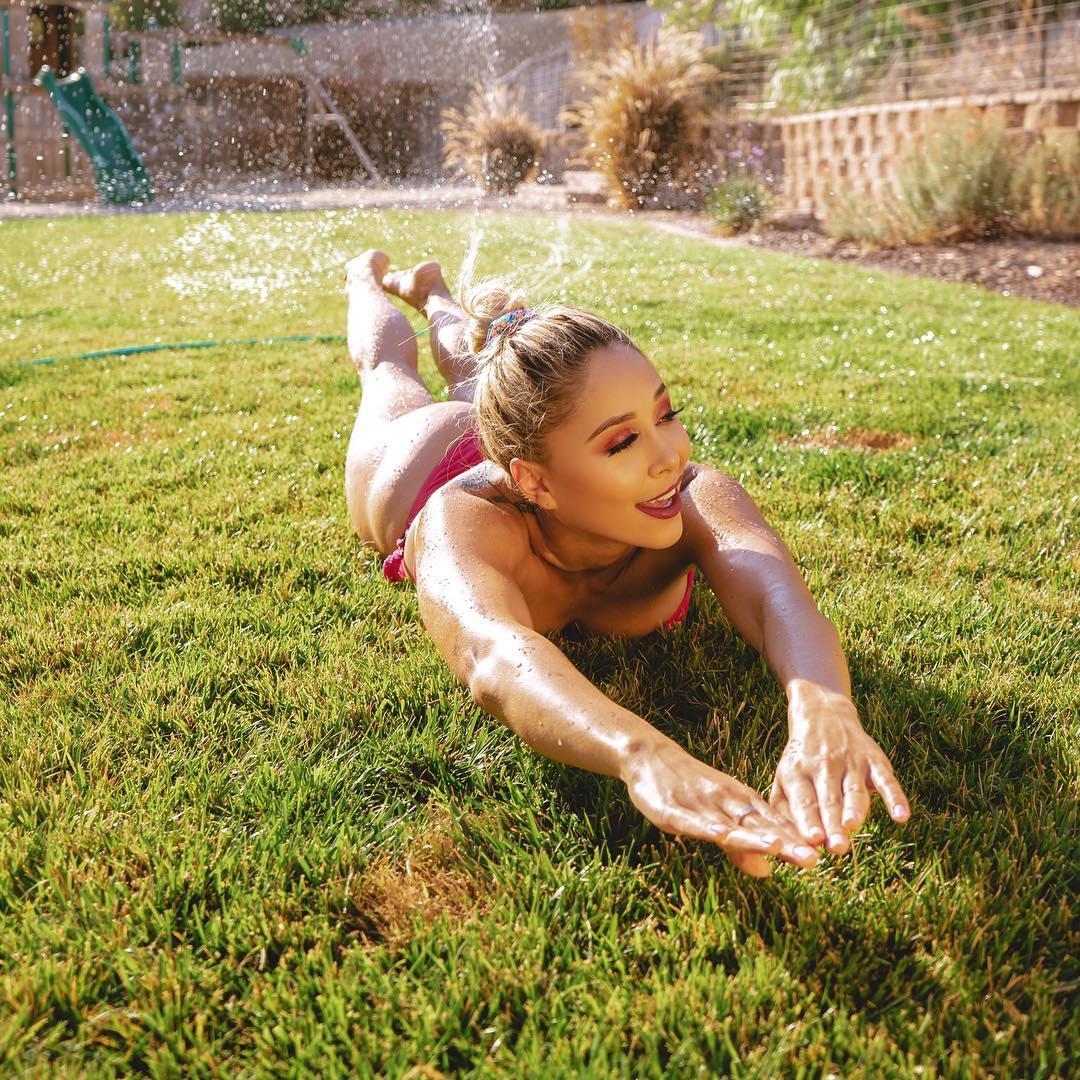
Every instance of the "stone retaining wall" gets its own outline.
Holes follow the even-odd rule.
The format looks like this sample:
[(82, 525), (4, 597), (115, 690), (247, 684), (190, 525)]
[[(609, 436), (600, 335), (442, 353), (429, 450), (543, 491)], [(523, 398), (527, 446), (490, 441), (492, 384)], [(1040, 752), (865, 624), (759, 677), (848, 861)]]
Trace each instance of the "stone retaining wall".
[(823, 216), (831, 198), (838, 194), (878, 195), (891, 182), (897, 161), (908, 147), (918, 142), (937, 121), (950, 116), (979, 115), (1000, 123), (1018, 139), (1056, 141), (1080, 138), (1080, 87), (1070, 90), (1037, 91), (1004, 96), (953, 98), (861, 106), (777, 119), (784, 145), (784, 174), (780, 208), (783, 212)]

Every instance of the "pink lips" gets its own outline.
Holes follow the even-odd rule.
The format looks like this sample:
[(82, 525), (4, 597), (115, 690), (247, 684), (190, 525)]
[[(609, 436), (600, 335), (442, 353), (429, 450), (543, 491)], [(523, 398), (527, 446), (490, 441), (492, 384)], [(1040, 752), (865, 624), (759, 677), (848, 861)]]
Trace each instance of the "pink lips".
[(637, 508), (644, 513), (650, 516), (661, 519), (669, 519), (679, 514), (681, 510), (681, 495), (679, 491), (676, 491), (669, 505), (657, 507), (640, 504), (636, 504)]

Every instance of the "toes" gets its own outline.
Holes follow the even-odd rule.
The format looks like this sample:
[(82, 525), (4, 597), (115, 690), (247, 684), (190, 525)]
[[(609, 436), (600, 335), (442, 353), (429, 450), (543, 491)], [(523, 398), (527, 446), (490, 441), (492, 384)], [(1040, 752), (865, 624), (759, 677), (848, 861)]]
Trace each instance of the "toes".
[(377, 249), (368, 249), (346, 264), (346, 279), (371, 275), (378, 281), (382, 280), (390, 265), (390, 258), (386, 253)]
[(382, 286), (385, 291), (398, 298), (418, 310), (422, 309), (422, 300), (418, 293), (414, 273), (408, 270), (402, 270), (386, 274), (382, 281)]

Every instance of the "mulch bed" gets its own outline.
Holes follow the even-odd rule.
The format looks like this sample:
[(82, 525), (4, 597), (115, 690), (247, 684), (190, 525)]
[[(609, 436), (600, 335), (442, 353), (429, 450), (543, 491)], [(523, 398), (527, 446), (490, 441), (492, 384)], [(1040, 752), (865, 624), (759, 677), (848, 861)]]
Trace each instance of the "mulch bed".
[(972, 283), (1003, 295), (1028, 298), (1072, 307), (1080, 307), (1080, 240), (1053, 241), (1019, 238), (948, 244), (910, 246), (893, 249), (867, 249), (852, 241), (840, 241), (826, 234), (812, 217), (781, 219), (736, 236), (721, 235), (707, 214), (681, 211), (647, 211), (638, 218), (668, 232), (707, 239), (721, 246), (752, 247), (799, 256), (831, 260), (946, 281)]
[(1080, 308), (1080, 242), (1019, 239), (908, 247), (886, 250), (868, 251), (851, 241), (837, 241), (819, 231), (811, 229), (788, 230), (772, 227), (766, 227), (741, 239), (746, 245), (797, 255), (877, 267), (902, 273), (954, 282), (969, 282), (1008, 296), (1023, 297)]

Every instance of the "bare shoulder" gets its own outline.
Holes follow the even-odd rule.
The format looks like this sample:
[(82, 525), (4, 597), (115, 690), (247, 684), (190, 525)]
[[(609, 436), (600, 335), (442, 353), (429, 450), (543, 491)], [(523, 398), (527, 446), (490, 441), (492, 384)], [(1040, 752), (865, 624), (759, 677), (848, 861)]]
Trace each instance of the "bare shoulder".
[(439, 489), (426, 504), (413, 531), (415, 545), (412, 554), (422, 620), (444, 656), (456, 655), (458, 638), (484, 623), (532, 627), (532, 615), (519, 584), (531, 552), (527, 529), (511, 493), (498, 484), (493, 467), (479, 466)]
[(693, 474), (684, 490), (686, 496), (683, 513), (686, 540), (697, 562), (701, 565), (701, 559), (721, 551), (750, 550), (779, 554), (786, 551), (783, 542), (771, 528), (754, 501), (739, 482), (728, 473), (711, 465), (693, 463), (690, 468)]
[(417, 530), (417, 556), (424, 561), (448, 559), (456, 563), (485, 564), (512, 575), (531, 552), (525, 517), (530, 511), (529, 505), (509, 491), (495, 466), (481, 465), (445, 485), (432, 495), (422, 513), (421, 528)]
[(688, 467), (689, 478), (684, 489), (692, 497), (699, 496), (713, 497), (727, 495), (731, 497), (739, 495), (748, 497), (740, 484), (729, 474), (717, 467), (693, 461)]

